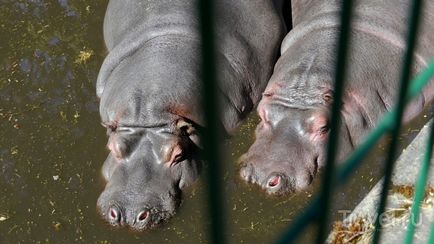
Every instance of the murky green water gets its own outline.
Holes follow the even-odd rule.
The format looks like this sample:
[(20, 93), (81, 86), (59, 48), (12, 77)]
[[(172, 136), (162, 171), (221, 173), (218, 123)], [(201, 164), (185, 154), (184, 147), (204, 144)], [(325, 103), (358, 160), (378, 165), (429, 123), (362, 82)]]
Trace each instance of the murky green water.
[[(105, 130), (100, 125), (98, 102), (95, 92), (95, 81), (105, 53), (102, 35), (102, 22), (107, 0), (22, 0), (18, 1), (0, 0), (0, 243), (162, 243), (206, 243), (209, 222), (204, 193), (206, 188), (202, 179), (185, 192), (183, 202), (176, 216), (160, 229), (139, 233), (132, 233), (125, 230), (113, 230), (100, 219), (96, 211), (96, 201), (105, 184), (99, 171), (107, 155)], [(237, 135), (226, 143), (228, 155), (225, 165), (226, 169), (225, 180), (228, 239), (233, 243), (268, 243), (275, 239), (304, 207), (319, 184), (318, 179), (310, 190), (290, 197), (275, 198), (266, 196), (254, 187), (249, 187), (237, 178), (235, 159), (245, 152), (252, 141), (256, 119), (253, 115), (242, 127)], [(352, 180), (349, 186), (337, 193), (335, 208), (332, 213), (334, 219), (341, 219), (338, 210), (351, 209), (376, 182), (380, 172), (377, 166), (382, 158), (381, 153), (371, 154), (368, 165), (364, 166)], [(314, 239), (312, 229), (302, 237), (308, 242)], [(418, 128), (425, 118), (412, 127)], [(410, 138), (416, 133), (410, 130)]]

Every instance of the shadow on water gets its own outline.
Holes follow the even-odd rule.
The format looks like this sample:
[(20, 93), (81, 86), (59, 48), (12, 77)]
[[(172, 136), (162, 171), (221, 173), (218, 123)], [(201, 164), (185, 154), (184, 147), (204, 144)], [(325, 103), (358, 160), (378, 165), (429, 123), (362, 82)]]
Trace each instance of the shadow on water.
[[(0, 0), (0, 203), (0, 243), (68, 243), (72, 242), (93, 243), (159, 243), (163, 241), (170, 243), (206, 243), (209, 223), (205, 201), (203, 179), (185, 192), (183, 202), (176, 216), (167, 224), (159, 229), (142, 233), (134, 233), (123, 230), (113, 230), (101, 221), (96, 211), (96, 200), (105, 185), (99, 171), (107, 155), (105, 130), (101, 127), (98, 109), (98, 100), (95, 94), (95, 83), (99, 68), (106, 53), (102, 37), (102, 23), (107, 0), (22, 0), (18, 1)], [(256, 116), (251, 116), (235, 137), (227, 141), (225, 146), (227, 153), (225, 181), (227, 218), (230, 240), (236, 243), (267, 243), (275, 239), (278, 235), (306, 205), (312, 194), (318, 187), (319, 179), (308, 191), (291, 196), (276, 198), (265, 196), (255, 187), (250, 187), (238, 180), (235, 161), (249, 146), (253, 139), (253, 131), (257, 121)], [(369, 157), (369, 163), (361, 169), (348, 187), (336, 194), (336, 204), (332, 214), (334, 219), (340, 219), (338, 209), (351, 209), (376, 182), (380, 175), (377, 165), (383, 160), (381, 146)], [(311, 229), (303, 238), (307, 241), (313, 240)], [(422, 118), (413, 128), (419, 128), (426, 119)], [(410, 139), (416, 132), (407, 128)]]

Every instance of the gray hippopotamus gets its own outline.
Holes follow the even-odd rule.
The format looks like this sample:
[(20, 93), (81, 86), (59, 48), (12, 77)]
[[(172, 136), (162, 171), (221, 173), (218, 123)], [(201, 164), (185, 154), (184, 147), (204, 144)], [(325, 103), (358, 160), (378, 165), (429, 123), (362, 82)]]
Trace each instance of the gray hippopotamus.
[[(103, 166), (102, 172), (107, 184), (96, 205), (104, 219), (114, 226), (127, 226), (136, 230), (152, 228), (172, 216), (179, 203), (181, 190), (196, 180), (201, 169), (201, 161), (199, 157), (200, 145), (198, 134), (204, 125), (201, 104), (201, 65), (199, 25), (196, 1), (174, 0), (113, 0), (109, 2), (104, 22), (104, 38), (109, 52), (102, 66), (98, 77), (96, 90), (100, 101), (100, 112), (102, 123), (107, 129), (109, 154)], [(222, 0), (217, 2), (216, 42), (218, 46), (217, 59), (222, 128), (229, 134), (234, 130), (259, 101), (272, 72), (285, 31), (285, 27), (275, 5), (270, 0)]]
[[(301, 1), (292, 1), (293, 21), (294, 27), (287, 35), (281, 44), (281, 56), (275, 66), (274, 71), (257, 109), (261, 120), (255, 131), (256, 140), (246, 153), (240, 159), (240, 177), (249, 182), (260, 185), (266, 192), (280, 194), (298, 191), (307, 187), (325, 162), (326, 145), (329, 134), (330, 113), (334, 87), (333, 83), (337, 51), (337, 38), (339, 30), (340, 1), (332, 0)], [(347, 64), (348, 69), (341, 113), (340, 141), (337, 158), (341, 162), (361, 142), (363, 138), (395, 103), (397, 95), (401, 62), (405, 45), (409, 0), (383, 1), (375, 0), (356, 1), (352, 25), (350, 55)], [(434, 0), (427, 0), (424, 5), (417, 45), (414, 56), (413, 74), (425, 68), (428, 62), (434, 55)], [(408, 106), (405, 113), (405, 122), (416, 116), (433, 97), (434, 87), (432, 81), (419, 97)]]

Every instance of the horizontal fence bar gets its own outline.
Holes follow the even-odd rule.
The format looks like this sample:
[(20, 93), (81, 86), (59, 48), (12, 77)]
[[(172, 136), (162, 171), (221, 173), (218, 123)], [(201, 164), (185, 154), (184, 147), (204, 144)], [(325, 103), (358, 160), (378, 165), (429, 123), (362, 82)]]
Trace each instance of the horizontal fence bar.
[(392, 174), (397, 155), (398, 143), (399, 145), (398, 139), (402, 123), (402, 118), (404, 114), (406, 95), (409, 84), (414, 53), (416, 43), (420, 12), (422, 5), (422, 0), (414, 0), (412, 3), (411, 9), (409, 9), (409, 21), (406, 42), (406, 46), (400, 80), (400, 87), (398, 95), (397, 107), (397, 111), (395, 115), (391, 132), (390, 130), (391, 140), (387, 156), (384, 174), (384, 178), (380, 200), (375, 223), (375, 227), (373, 239), (373, 243), (375, 244), (379, 243), (381, 236), (381, 218), (387, 203), (388, 191), (391, 181)]
[[(339, 166), (337, 173), (337, 179), (336, 184), (340, 185), (346, 182), (351, 174), (360, 166), (365, 155), (372, 149), (385, 133), (389, 131), (394, 123), (393, 119), (395, 118), (398, 109), (395, 107), (390, 111), (389, 111), (371, 132), (366, 136), (364, 140), (353, 152), (342, 165)], [(278, 243), (292, 243), (307, 226), (311, 222), (317, 218), (320, 202), (318, 197), (315, 197), (310, 203), (304, 212), (297, 217), (292, 225), (285, 231), (277, 242)], [(434, 75), (434, 56), (426, 68), (415, 77), (410, 83), (410, 88), (405, 101), (408, 102), (417, 96), (428, 83)], [(434, 223), (433, 225), (433, 231), (434, 229)]]
[(327, 145), (327, 154), (326, 163), (323, 176), (322, 188), (320, 194), (320, 202), (322, 203), (319, 207), (319, 215), (318, 219), (319, 223), (317, 237), (317, 243), (322, 244), (326, 236), (329, 214), (330, 203), (332, 198), (331, 192), (333, 191), (333, 184), (336, 156), (336, 154), (339, 142), (339, 126), (341, 122), (341, 102), (345, 84), (346, 64), (348, 53), (348, 48), (350, 41), (350, 29), (352, 4), (353, 0), (348, 0), (343, 2), (342, 0), (341, 11), (340, 29), (338, 43), (338, 50), (337, 61), (335, 69), (334, 96), (331, 114), (330, 133), (329, 139)]
[(202, 64), (202, 88), (203, 94), (202, 101), (205, 118), (206, 129), (204, 130), (201, 138), (204, 144), (204, 148), (205, 158), (208, 164), (206, 171), (206, 177), (208, 180), (208, 204), (211, 221), (210, 239), (212, 243), (226, 243), (225, 237), (224, 210), (222, 192), (221, 186), (222, 182), (220, 147), (221, 138), (219, 137), (220, 123), (217, 91), (218, 91), (215, 55), (216, 51), (214, 27), (214, 6), (215, 1), (209, 0), (198, 0), (198, 6), (200, 21)]

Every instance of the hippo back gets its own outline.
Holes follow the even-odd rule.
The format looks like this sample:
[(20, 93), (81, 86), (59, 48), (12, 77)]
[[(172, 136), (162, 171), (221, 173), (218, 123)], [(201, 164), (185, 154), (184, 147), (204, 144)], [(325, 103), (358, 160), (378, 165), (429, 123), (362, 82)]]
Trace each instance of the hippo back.
[[(198, 31), (199, 20), (196, 10), (196, 1), (151, 0), (151, 1), (130, 0), (126, 1), (110, 1), (108, 7), (104, 25), (104, 36), (109, 53), (102, 66), (97, 83), (97, 95), (101, 98), (100, 111), (103, 122), (109, 124), (113, 123), (127, 125), (156, 126), (169, 123), (181, 116), (198, 124), (203, 124), (200, 102), (201, 87), (200, 72), (200, 37)], [(217, 10), (216, 41), (218, 48), (217, 58), (222, 114), (222, 123), (227, 131), (231, 132), (255, 105), (258, 101), (271, 73), (277, 54), (276, 50), (283, 35), (283, 25), (271, 1), (263, 0), (249, 0), (237, 1), (226, 0), (218, 2)]]

